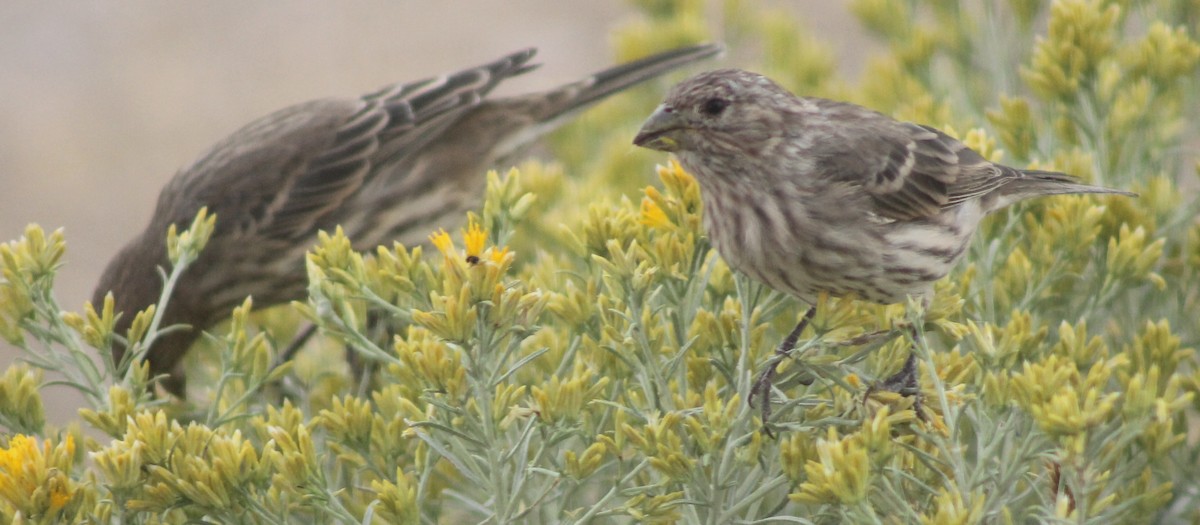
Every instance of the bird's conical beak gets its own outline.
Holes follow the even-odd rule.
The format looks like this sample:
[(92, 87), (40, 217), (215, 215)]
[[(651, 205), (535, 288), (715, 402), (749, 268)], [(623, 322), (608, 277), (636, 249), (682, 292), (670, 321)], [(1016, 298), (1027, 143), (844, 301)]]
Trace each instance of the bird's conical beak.
[(678, 142), (674, 135), (682, 129), (677, 114), (671, 108), (661, 104), (644, 123), (638, 134), (634, 137), (633, 144), (637, 146), (656, 150), (670, 152), (678, 149)]

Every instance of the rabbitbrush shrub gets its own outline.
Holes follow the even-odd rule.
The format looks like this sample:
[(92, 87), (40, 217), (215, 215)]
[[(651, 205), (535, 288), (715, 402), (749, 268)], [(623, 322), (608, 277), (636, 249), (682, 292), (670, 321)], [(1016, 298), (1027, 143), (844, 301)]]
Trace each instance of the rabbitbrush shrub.
[[(462, 232), (432, 232), (426, 249), (396, 245), (358, 254), (337, 230), (316, 239), (308, 261), (311, 297), (305, 302), (252, 315), (248, 300), (190, 362), (196, 378), (187, 403), (149, 397), (145, 369), (118, 370), (106, 357), (114, 338), (145, 343), (162, 329), (152, 309), (140, 314), (129, 333), (114, 334), (111, 302), (64, 311), (52, 297), (54, 271), (66, 255), (63, 236), (30, 225), (24, 237), (0, 247), (0, 335), (27, 350), (27, 363), (0, 376), (0, 522), (9, 523), (1042, 523), (1175, 523), (1200, 521), (1200, 450), (1196, 430), (1200, 374), (1192, 348), (1200, 338), (1200, 226), (1196, 193), (1200, 109), (1200, 4), (1194, 1), (1021, 0), (961, 3), (941, 0), (855, 0), (851, 8), (884, 46), (856, 81), (839, 79), (834, 55), (801, 28), (815, 23), (752, 1), (640, 0), (641, 18), (614, 33), (619, 59), (702, 40), (725, 40), (733, 64), (766, 73), (798, 93), (850, 100), (901, 118), (950, 130), (991, 160), (1070, 172), (1090, 181), (1141, 193), (1138, 199), (1055, 196), (989, 218), (962, 268), (941, 283), (933, 304), (880, 306), (826, 297), (793, 358), (782, 363), (770, 422), (746, 402), (751, 383), (803, 308), (727, 270), (704, 238), (698, 186), (677, 166), (629, 144), (638, 123), (661, 97), (665, 84), (620, 96), (553, 137), (554, 163), (532, 162), (490, 178), (486, 204)], [(54, 370), (86, 396), (79, 423), (55, 429), (43, 422), (41, 368)], [(927, 334), (918, 341), (923, 406), (870, 385), (895, 371), (911, 344), (912, 325)], [(175, 256), (167, 276), (178, 275), (202, 248), (215, 218), (201, 215), (189, 231), (170, 234)], [(321, 335), (289, 363), (277, 366), (278, 355), (297, 329), (295, 311), (319, 325)], [(343, 365), (347, 345), (356, 365)]]

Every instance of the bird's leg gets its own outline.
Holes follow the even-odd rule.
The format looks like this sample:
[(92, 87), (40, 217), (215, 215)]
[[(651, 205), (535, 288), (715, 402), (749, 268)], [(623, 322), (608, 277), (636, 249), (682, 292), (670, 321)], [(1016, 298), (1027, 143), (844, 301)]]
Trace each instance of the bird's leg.
[(773, 357), (767, 362), (766, 369), (759, 374), (751, 388), (747, 401), (752, 408), (755, 395), (762, 395), (762, 422), (765, 432), (768, 436), (774, 437), (768, 426), (768, 422), (770, 415), (770, 394), (779, 362), (788, 357), (794, 348), (799, 337), (809, 323), (815, 316), (816, 310), (815, 306), (810, 307), (794, 328), (783, 340), (777, 348)]
[(301, 329), (280, 355), (277, 362), (273, 368), (277, 367), (293, 359), (295, 355), (304, 344), (316, 333), (317, 327), (316, 323), (310, 323)]
[[(271, 373), (281, 366), (291, 361), (302, 347), (308, 342), (317, 331), (318, 326), (314, 323), (307, 323), (302, 327), (288, 344), (277, 356), (271, 366)], [(299, 389), (293, 383), (291, 379), (287, 377), (283, 377), (277, 382), (285, 396), (300, 397), (302, 396)]]
[(907, 396), (919, 393), (919, 388), (916, 365), (915, 352), (910, 350), (908, 355), (901, 370), (885, 379), (877, 385), (878, 389), (886, 390), (898, 393)]
[(914, 396), (913, 409), (919, 418), (924, 419), (916, 359), (916, 346), (921, 338), (919, 330), (914, 325), (912, 332), (914, 348), (912, 348), (900, 371), (877, 383), (868, 389), (867, 395), (877, 389), (895, 392), (905, 396)]
[[(314, 323), (309, 323), (301, 329), (280, 354), (272, 368), (276, 368), (292, 360), (298, 352), (312, 337), (316, 333), (318, 326)], [(365, 384), (366, 379), (375, 368), (359, 356), (357, 352), (348, 344), (346, 349), (346, 359), (351, 371), (352, 377), (356, 378), (360, 385)], [(373, 327), (381, 324), (380, 318), (369, 313), (368, 322), (368, 327)]]
[[(358, 383), (359, 395), (365, 395), (371, 390), (375, 372), (381, 367), (376, 359), (365, 356), (352, 345), (347, 344), (345, 348), (346, 359), (351, 375)], [(370, 339), (386, 346), (386, 341), (390, 340), (394, 332), (387, 322), (387, 316), (380, 311), (372, 309), (368, 311), (366, 326), (367, 335)]]

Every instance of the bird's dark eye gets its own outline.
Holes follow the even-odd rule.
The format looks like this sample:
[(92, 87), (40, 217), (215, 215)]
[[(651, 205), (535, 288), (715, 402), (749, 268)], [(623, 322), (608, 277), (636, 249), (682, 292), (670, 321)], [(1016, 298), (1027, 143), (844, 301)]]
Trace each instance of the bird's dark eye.
[(701, 105), (701, 111), (705, 114), (711, 116), (715, 116), (721, 113), (731, 103), (727, 100), (722, 98), (710, 98)]

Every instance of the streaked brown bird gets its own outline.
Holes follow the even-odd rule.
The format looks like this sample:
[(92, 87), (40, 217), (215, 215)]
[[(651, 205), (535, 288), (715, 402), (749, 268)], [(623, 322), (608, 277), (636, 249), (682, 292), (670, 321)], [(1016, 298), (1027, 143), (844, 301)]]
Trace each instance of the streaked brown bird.
[[(932, 127), (902, 122), (854, 104), (816, 98), (797, 97), (762, 75), (733, 69), (702, 73), (674, 86), (634, 139), (635, 145), (673, 153), (700, 184), (704, 209), (703, 222), (720, 255), (732, 267), (770, 287), (789, 294), (810, 305), (810, 309), (780, 346), (779, 355), (788, 354), (814, 312), (818, 295), (849, 296), (885, 304), (904, 302), (909, 295), (929, 301), (934, 282), (946, 276), (967, 250), (971, 238), (984, 216), (1021, 200), (1042, 195), (1090, 193), (1134, 194), (1081, 183), (1063, 173), (1018, 169), (992, 163), (957, 140)], [(883, 383), (904, 391), (916, 390), (915, 362), (911, 353), (902, 371)], [(764, 412), (775, 366), (768, 366), (753, 392), (764, 396)]]
[[(391, 241), (415, 246), (437, 227), (453, 227), (463, 220), (464, 212), (481, 204), (488, 168), (505, 166), (539, 137), (562, 124), (584, 108), (623, 89), (717, 53), (719, 46), (702, 45), (669, 51), (609, 69), (547, 92), (490, 100), (485, 97), (500, 81), (532, 70), (533, 49), (517, 52), (486, 64), (436, 78), (394, 85), (358, 98), (315, 100), (288, 107), (252, 122), (219, 143), (174, 177), (161, 193), (150, 224), (109, 263), (96, 288), (93, 302), (98, 305), (111, 290), (120, 316), (116, 333), (125, 333), (136, 312), (159, 300), (163, 283), (155, 268), (168, 266), (164, 234), (170, 225), (186, 227), (203, 205), (218, 217), (209, 245), (179, 280), (162, 318), (164, 325), (187, 324), (191, 329), (171, 332), (158, 339), (145, 355), (154, 374), (171, 373), (163, 387), (178, 396), (184, 391), (183, 374), (176, 366), (201, 331), (224, 319), (249, 295), (259, 307), (304, 298), (306, 283), (304, 258), (318, 231), (341, 225), (360, 251)], [(126, 349), (117, 344), (113, 355), (119, 363)]]

